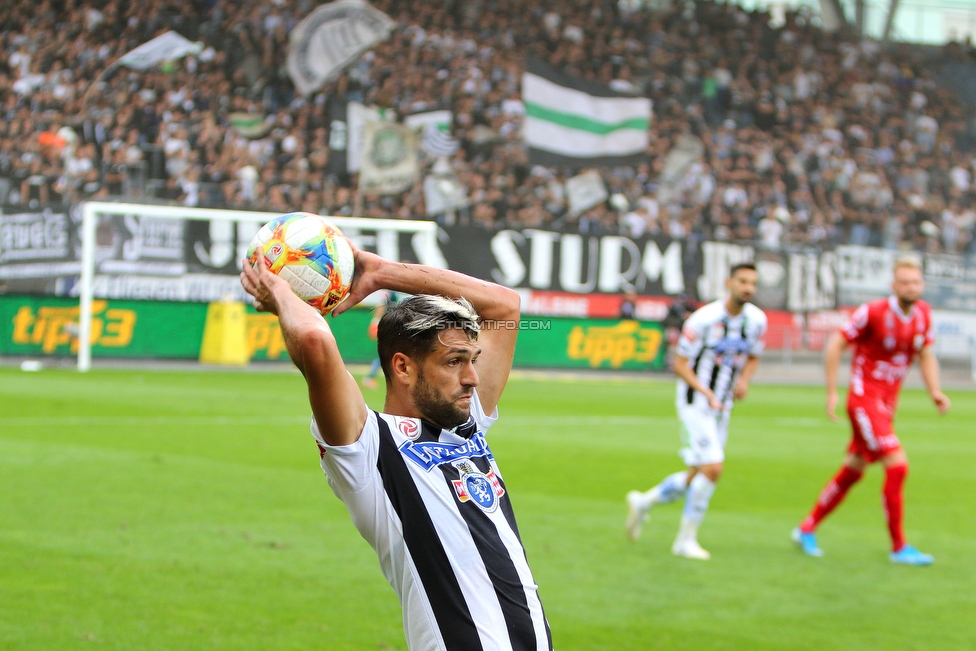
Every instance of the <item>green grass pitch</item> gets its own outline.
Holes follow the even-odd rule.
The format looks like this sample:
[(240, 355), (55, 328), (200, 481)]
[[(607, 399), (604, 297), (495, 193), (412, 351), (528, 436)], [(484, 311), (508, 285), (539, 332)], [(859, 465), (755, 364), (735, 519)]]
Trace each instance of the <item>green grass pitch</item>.
[[(640, 542), (630, 544), (623, 535), (624, 495), (631, 488), (646, 488), (680, 467), (672, 382), (608, 378), (599, 380), (512, 379), (501, 406), (501, 418), (489, 436), (509, 488), (558, 651), (674, 650), (976, 649), (976, 401), (973, 393), (954, 392), (954, 411), (940, 419), (922, 392), (905, 391), (896, 425), (913, 464), (907, 487), (907, 531), (910, 542), (937, 557), (932, 568), (893, 567), (887, 560), (887, 537), (880, 505), (881, 471), (873, 469), (819, 532), (824, 559), (804, 558), (787, 539), (841, 459), (848, 430), (823, 418), (821, 387), (757, 386), (733, 416), (726, 468), (699, 539), (714, 557), (706, 563), (673, 558), (668, 551), (681, 513), (679, 504), (655, 510)], [(397, 603), (371, 552), (326, 484), (307, 427), (306, 393), (297, 373), (249, 373), (97, 371), (84, 376), (64, 370), (28, 373), (0, 367), (0, 650), (340, 650), (405, 649)], [(372, 407), (381, 406), (381, 390), (367, 394)]]

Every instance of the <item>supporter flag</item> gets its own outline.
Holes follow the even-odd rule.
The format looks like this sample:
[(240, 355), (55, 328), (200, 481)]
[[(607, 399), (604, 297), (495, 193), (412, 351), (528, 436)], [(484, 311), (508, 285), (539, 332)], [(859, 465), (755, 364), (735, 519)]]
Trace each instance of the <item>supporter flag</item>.
[(367, 122), (364, 131), (362, 157), (362, 166), (359, 172), (359, 190), (365, 194), (392, 194), (402, 192), (410, 188), (418, 176), (417, 151), (417, 138), (412, 130), (401, 124), (379, 121)]
[(428, 125), (422, 132), (421, 147), (428, 155), (435, 157), (445, 157), (453, 155), (460, 147), (460, 142), (454, 138), (447, 132), (443, 131), (432, 125)]
[(609, 195), (601, 176), (594, 170), (590, 170), (565, 180), (565, 188), (569, 203), (569, 210), (571, 215), (577, 216), (595, 206), (606, 201)]
[(448, 110), (435, 110), (409, 115), (404, 118), (404, 123), (408, 128), (421, 132), (421, 149), (431, 156), (436, 157), (452, 156), (460, 147), (460, 142), (451, 136), (450, 132), (454, 114)]
[(329, 80), (337, 75), (347, 66), (358, 58), (360, 54), (388, 37), (395, 24), (387, 15), (369, 5), (365, 0), (339, 0), (318, 7), (295, 27), (290, 35), (287, 67), (296, 89), (301, 95), (308, 95), (318, 90)]
[(145, 70), (165, 61), (175, 60), (190, 54), (199, 54), (203, 48), (202, 43), (195, 43), (190, 41), (174, 31), (169, 31), (154, 38), (123, 55), (113, 66), (123, 66), (138, 70)]
[(578, 168), (636, 163), (643, 160), (648, 141), (648, 133), (651, 117), (651, 101), (646, 98), (635, 97), (617, 92), (605, 86), (558, 71), (535, 57), (529, 57), (527, 70), (522, 76), (522, 98), (526, 111), (524, 138), (529, 149), (530, 163), (549, 166), (564, 165)]
[(362, 162), (363, 141), (365, 125), (372, 121), (395, 121), (395, 111), (374, 106), (366, 106), (358, 102), (338, 98), (330, 102), (329, 117), (329, 158), (328, 169), (330, 173), (341, 175), (359, 172)]

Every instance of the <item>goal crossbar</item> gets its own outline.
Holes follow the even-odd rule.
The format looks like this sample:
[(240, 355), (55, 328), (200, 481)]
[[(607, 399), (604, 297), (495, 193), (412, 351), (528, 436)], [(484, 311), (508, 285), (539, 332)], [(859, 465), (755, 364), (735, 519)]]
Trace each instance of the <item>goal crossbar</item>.
[[(213, 209), (145, 204), (86, 201), (80, 205), (82, 218), (81, 233), (81, 271), (79, 296), (78, 357), (78, 371), (85, 372), (90, 370), (92, 362), (91, 348), (92, 312), (96, 258), (96, 241), (97, 220), (100, 215), (124, 216), (132, 215), (190, 220), (221, 220), (264, 224), (282, 213), (220, 209)], [(388, 219), (378, 219), (355, 217), (326, 216), (341, 229), (417, 233), (425, 236), (427, 245), (436, 249), (437, 226), (435, 222)]]

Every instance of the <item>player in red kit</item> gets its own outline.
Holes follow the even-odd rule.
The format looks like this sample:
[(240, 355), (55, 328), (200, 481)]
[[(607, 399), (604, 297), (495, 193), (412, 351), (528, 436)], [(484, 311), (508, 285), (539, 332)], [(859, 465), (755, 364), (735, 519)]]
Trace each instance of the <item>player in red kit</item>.
[(893, 419), (902, 380), (913, 359), (918, 356), (922, 378), (938, 411), (943, 414), (950, 408), (950, 400), (940, 391), (938, 362), (931, 348), (933, 341), (930, 307), (920, 299), (923, 289), (921, 266), (914, 258), (902, 258), (894, 264), (893, 296), (862, 305), (855, 311), (846, 325), (828, 341), (825, 360), (828, 417), (837, 421), (835, 411), (838, 402), (837, 375), (842, 353), (848, 346), (854, 346), (847, 409), (853, 432), (847, 455), (840, 470), (823, 490), (810, 514), (793, 533), (793, 539), (808, 556), (822, 556), (814, 533), (817, 526), (844, 498), (849, 489), (862, 477), (865, 468), (869, 463), (880, 462), (885, 470), (883, 501), (892, 542), (891, 561), (910, 565), (927, 565), (933, 563), (933, 556), (922, 553), (906, 543), (903, 531), (903, 486), (908, 470), (907, 457), (893, 429)]

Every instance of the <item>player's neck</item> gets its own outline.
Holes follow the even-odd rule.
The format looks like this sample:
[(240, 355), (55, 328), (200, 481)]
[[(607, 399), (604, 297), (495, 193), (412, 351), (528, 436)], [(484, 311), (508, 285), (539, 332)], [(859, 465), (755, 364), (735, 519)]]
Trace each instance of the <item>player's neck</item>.
[(725, 308), (729, 315), (733, 317), (737, 316), (743, 311), (744, 303), (737, 301), (730, 297), (725, 303)]
[(915, 304), (915, 301), (907, 302), (900, 298), (896, 297), (896, 303), (901, 311), (905, 316), (909, 315)]

